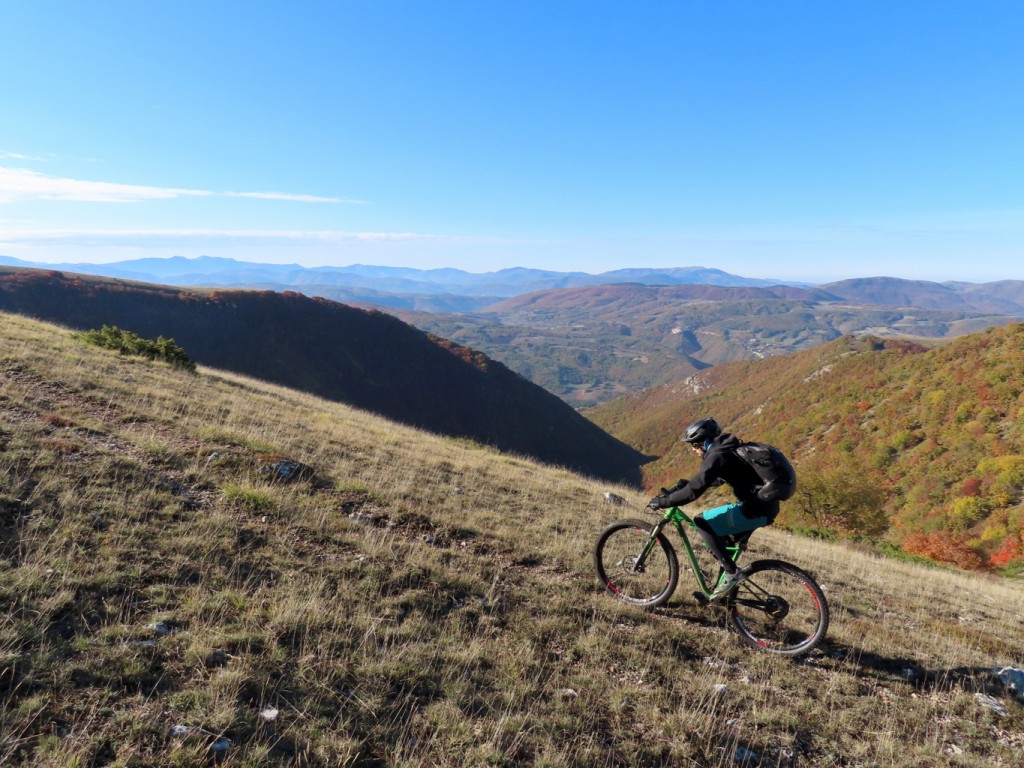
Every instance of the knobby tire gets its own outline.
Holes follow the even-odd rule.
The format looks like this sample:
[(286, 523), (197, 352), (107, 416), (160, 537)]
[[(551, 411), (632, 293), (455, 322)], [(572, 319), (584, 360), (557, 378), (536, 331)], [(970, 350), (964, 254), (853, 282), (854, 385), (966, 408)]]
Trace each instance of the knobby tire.
[(822, 590), (810, 575), (794, 565), (779, 560), (761, 560), (753, 563), (745, 569), (749, 575), (727, 599), (726, 604), (732, 623), (744, 643), (762, 651), (783, 656), (798, 656), (813, 650), (824, 637), (829, 625), (829, 607)]
[(663, 534), (659, 534), (645, 561), (637, 568), (637, 561), (651, 537), (655, 526), (642, 520), (629, 519), (612, 522), (601, 534), (594, 547), (594, 564), (601, 582), (611, 593), (624, 602), (646, 608), (654, 608), (667, 602), (678, 585), (679, 567), (675, 551)]

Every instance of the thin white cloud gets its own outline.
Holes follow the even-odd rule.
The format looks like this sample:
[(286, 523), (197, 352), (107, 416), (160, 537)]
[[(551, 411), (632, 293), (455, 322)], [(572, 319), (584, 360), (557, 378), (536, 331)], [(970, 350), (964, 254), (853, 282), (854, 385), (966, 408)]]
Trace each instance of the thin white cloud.
[(483, 242), (491, 240), (487, 238), (468, 238), (460, 236), (417, 233), (354, 232), (330, 230), (226, 230), (204, 229), (124, 229), (88, 230), (50, 229), (44, 230), (23, 229), (17, 230), (0, 231), (0, 243), (20, 243), (43, 242), (67, 244), (97, 244), (101, 242), (151, 241), (180, 242), (219, 240), (224, 241), (234, 240), (278, 242), (287, 241), (328, 243), (357, 241), (376, 242), (442, 241), (447, 242)]
[(235, 197), (259, 199), (317, 203), (335, 203), (358, 204), (367, 204), (363, 201), (343, 198), (328, 197), (300, 194), (294, 194), (274, 192), (226, 192), (225, 195), (231, 197)]
[(169, 199), (186, 196), (210, 196), (210, 192), (205, 191), (167, 188), (89, 181), (49, 176), (29, 169), (0, 167), (0, 202), (16, 202), (36, 200), (92, 202), (113, 202), (117, 203)]
[(50, 158), (0, 150), (0, 160), (12, 160), (27, 161), (44, 162), (50, 159)]
[(113, 203), (125, 203), (172, 199), (184, 197), (202, 197), (223, 196), (310, 203), (361, 203), (359, 201), (309, 195), (272, 192), (215, 192), (202, 190), (133, 185), (65, 178), (47, 175), (29, 169), (0, 166), (0, 204), (38, 200)]

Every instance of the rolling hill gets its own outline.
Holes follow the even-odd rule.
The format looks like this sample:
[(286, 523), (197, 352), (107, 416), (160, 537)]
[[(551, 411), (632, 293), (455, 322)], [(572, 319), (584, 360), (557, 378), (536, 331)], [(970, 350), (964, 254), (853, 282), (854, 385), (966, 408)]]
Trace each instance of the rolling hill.
[[(741, 647), (721, 614), (701, 608), (682, 589), (665, 608), (648, 613), (616, 602), (596, 581), (590, 564), (593, 539), (613, 517), (639, 515), (643, 495), (474, 444), (423, 432), (339, 403), (205, 367), (196, 376), (83, 344), (64, 329), (6, 314), (0, 322), (0, 762), (11, 767), (236, 765), (272, 768), (336, 765), (450, 768), (474, 766), (755, 766), (899, 768), (1015, 766), (1024, 747), (1024, 708), (993, 670), (1024, 666), (1024, 590), (1019, 582), (877, 558), (863, 551), (766, 530), (755, 536), (750, 558), (782, 557), (810, 568), (825, 588), (833, 618), (826, 646), (796, 664)], [(600, 499), (609, 488), (626, 498), (630, 511), (615, 510)]]
[(808, 349), (846, 334), (905, 335), (945, 339), (1024, 317), (1024, 310), (1013, 314), (985, 314), (977, 307), (938, 309), (890, 306), (838, 297), (827, 285), (820, 288), (611, 285), (555, 290), (511, 298), (472, 314), (444, 315), (389, 310), (418, 327), (482, 350), (577, 407), (597, 404), (640, 389), (676, 381), (705, 368), (732, 361), (756, 359)]
[(25, 314), (83, 330), (113, 324), (148, 338), (171, 337), (200, 363), (247, 374), (364, 408), (404, 423), (485, 443), (608, 479), (637, 482), (640, 456), (592, 424), (554, 396), (478, 352), (428, 335), (391, 316), (292, 293), (240, 291), (201, 292), (58, 273), (0, 267), (0, 310)]
[(856, 479), (862, 488), (881, 488), (893, 539), (908, 552), (970, 568), (1024, 568), (1024, 324), (1012, 324), (956, 339), (932, 348), (917, 343), (892, 339), (844, 337), (825, 345), (788, 356), (719, 366), (685, 379), (611, 402), (587, 412), (595, 422), (642, 452), (661, 457), (643, 468), (648, 487), (657, 487), (694, 471), (693, 457), (677, 441), (683, 425), (708, 414), (744, 438), (773, 441), (795, 460), (800, 476), (812, 487), (821, 476), (838, 483), (837, 474)]

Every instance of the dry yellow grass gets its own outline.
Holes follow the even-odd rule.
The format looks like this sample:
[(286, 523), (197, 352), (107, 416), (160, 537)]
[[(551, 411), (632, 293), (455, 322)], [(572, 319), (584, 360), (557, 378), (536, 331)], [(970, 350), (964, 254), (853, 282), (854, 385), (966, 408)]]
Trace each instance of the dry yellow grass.
[[(992, 677), (992, 667), (1024, 666), (1024, 591), (1020, 583), (884, 560), (862, 552), (767, 530), (757, 534), (748, 558), (781, 557), (811, 570), (826, 588), (834, 616), (822, 650), (797, 663), (757, 654), (739, 645), (720, 614), (696, 606), (685, 580), (667, 608), (649, 614), (617, 603), (596, 583), (589, 554), (597, 533), (615, 517), (636, 516), (645, 501), (638, 494), (472, 444), (427, 434), (333, 403), (209, 369), (196, 376), (84, 346), (61, 329), (0, 313), (0, 764), (52, 766), (206, 765), (215, 755), (209, 747), (227, 737), (224, 765), (581, 766), (728, 766), (754, 766), (1024, 766), (1024, 710)], [(316, 475), (285, 484), (262, 469), (282, 457), (309, 466)], [(603, 503), (609, 489), (628, 499), (627, 513)], [(1007, 710), (1002, 716), (982, 704), (976, 694), (995, 695)]]

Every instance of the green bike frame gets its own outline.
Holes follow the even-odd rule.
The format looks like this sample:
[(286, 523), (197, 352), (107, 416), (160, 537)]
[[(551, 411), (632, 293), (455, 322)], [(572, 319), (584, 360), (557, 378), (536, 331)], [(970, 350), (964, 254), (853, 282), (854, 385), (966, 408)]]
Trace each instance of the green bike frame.
[[(724, 574), (724, 569), (720, 569), (718, 577), (713, 584), (709, 585), (701, 568), (687, 534), (685, 526), (697, 531), (697, 527), (693, 520), (678, 507), (673, 506), (667, 509), (663, 517), (655, 526), (651, 536), (643, 551), (637, 560), (636, 569), (641, 569), (654, 546), (657, 538), (668, 524), (673, 524), (684, 545), (691, 568), (697, 580), (700, 590), (709, 599), (715, 587)], [(744, 549), (743, 543), (734, 545), (725, 545), (724, 550), (733, 563), (737, 562)]]

